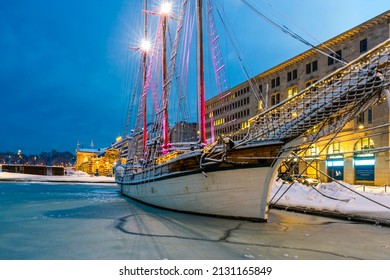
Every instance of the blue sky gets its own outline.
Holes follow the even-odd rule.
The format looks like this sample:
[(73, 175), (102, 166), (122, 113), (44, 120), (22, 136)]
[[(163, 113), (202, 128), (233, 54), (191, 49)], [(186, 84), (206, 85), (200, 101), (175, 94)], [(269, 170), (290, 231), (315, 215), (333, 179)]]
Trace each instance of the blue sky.
[[(139, 0), (117, 0), (113, 1), (93, 0), (16, 0), (10, 1), (0, 0), (0, 107), (1, 111), (0, 134), (0, 152), (10, 151), (15, 152), (20, 148), (26, 155), (54, 149), (60, 151), (74, 151), (78, 141), (88, 147), (92, 139), (96, 147), (106, 147), (122, 132), (125, 106), (123, 93), (126, 59), (130, 42), (141, 32), (133, 23), (139, 16)], [(269, 16), (292, 29), (297, 30), (294, 23), (321, 41), (329, 39), (389, 9), (389, 0), (359, 0), (327, 1), (311, 0), (293, 1), (271, 0), (252, 0)], [(218, 0), (222, 1), (246, 59), (251, 73), (255, 75), (292, 57), (309, 48), (284, 34), (253, 14), (238, 0)], [(244, 81), (244, 76), (233, 64), (234, 60), (228, 62), (230, 85), (233, 86)], [(229, 52), (225, 57), (230, 58), (233, 54)], [(313, 44), (318, 43), (310, 39)]]

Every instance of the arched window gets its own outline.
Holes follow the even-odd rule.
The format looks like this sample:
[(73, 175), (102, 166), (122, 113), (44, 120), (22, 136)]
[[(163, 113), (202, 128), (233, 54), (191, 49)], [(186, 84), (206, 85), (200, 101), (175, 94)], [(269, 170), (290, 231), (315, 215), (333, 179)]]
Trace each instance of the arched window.
[(307, 166), (306, 173), (309, 177), (315, 178), (319, 178), (319, 171), (318, 173), (319, 167), (319, 160), (318, 162), (319, 156), (319, 148), (314, 144), (313, 144), (309, 146), (305, 153), (305, 160), (311, 164)]
[(365, 150), (369, 149), (373, 149), (374, 147), (374, 142), (371, 138), (365, 137), (360, 139), (356, 142), (354, 150), (357, 151)]
[(313, 144), (306, 150), (305, 157), (307, 159), (315, 159), (319, 157), (319, 148), (314, 144)]

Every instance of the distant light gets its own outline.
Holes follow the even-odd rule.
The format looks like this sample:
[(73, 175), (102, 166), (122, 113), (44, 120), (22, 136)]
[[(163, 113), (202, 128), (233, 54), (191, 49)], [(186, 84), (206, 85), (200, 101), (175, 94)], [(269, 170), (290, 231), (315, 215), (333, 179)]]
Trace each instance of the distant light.
[(149, 41), (147, 40), (143, 40), (141, 43), (140, 47), (142, 51), (147, 52), (149, 52), (151, 48), (151, 45)]
[(161, 4), (160, 13), (164, 15), (169, 15), (171, 13), (172, 9), (172, 3), (170, 2), (164, 2)]

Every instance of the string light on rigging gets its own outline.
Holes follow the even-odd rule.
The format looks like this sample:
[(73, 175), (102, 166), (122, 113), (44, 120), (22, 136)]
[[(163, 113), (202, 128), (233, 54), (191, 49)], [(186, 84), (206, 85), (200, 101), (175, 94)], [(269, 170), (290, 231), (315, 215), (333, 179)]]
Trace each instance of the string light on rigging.
[(160, 10), (160, 14), (165, 15), (170, 15), (170, 14), (172, 11), (172, 3), (167, 1), (165, 1), (161, 3)]
[(146, 53), (148, 53), (151, 49), (151, 45), (150, 41), (149, 41), (145, 39), (141, 42), (140, 46), (140, 50), (141, 50)]

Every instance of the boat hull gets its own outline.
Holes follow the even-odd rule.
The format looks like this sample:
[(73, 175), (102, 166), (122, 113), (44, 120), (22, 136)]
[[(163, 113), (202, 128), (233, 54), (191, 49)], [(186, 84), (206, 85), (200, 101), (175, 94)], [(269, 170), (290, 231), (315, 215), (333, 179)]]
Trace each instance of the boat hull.
[(123, 182), (118, 182), (121, 187), (121, 193), (126, 196), (154, 206), (177, 211), (207, 215), (250, 220), (265, 221), (267, 218), (266, 210), (269, 190), (267, 179), (270, 173), (271, 167), (263, 167), (237, 168), (231, 168), (227, 170), (219, 170), (207, 172), (192, 172), (188, 174), (181, 172), (177, 174), (171, 174), (167, 177), (154, 180), (127, 183)]

